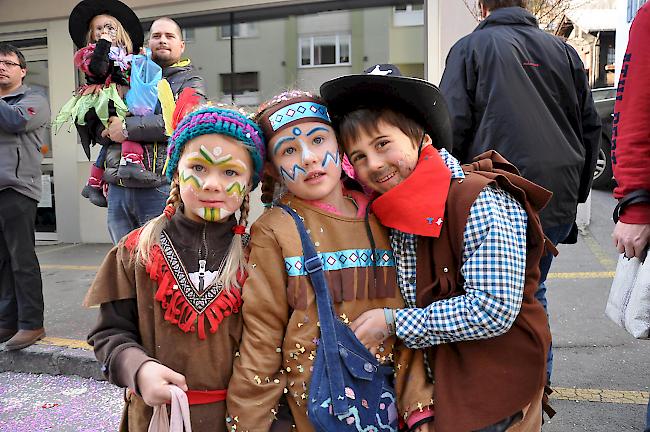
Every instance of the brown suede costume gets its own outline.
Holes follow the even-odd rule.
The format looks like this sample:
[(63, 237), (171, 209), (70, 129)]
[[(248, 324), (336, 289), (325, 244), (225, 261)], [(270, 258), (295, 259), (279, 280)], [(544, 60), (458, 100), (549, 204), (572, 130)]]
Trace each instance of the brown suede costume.
[[(190, 328), (187, 333), (165, 319), (166, 311), (154, 297), (159, 289), (159, 283), (153, 280), (148, 269), (136, 262), (132, 251), (139, 231), (134, 231), (108, 253), (84, 301), (85, 306), (101, 305), (97, 324), (88, 337), (105, 375), (111, 383), (128, 388), (123, 417), (120, 431), (147, 431), (152, 411), (136, 393), (136, 373), (145, 361), (156, 361), (184, 375), (190, 390), (214, 390), (227, 389), (232, 369), (233, 360), (238, 349), (242, 330), (242, 318), (235, 308), (224, 311), (223, 318), (214, 334), (206, 324), (206, 338), (201, 341), (196, 328)], [(207, 269), (217, 269), (229, 246), (235, 221), (233, 217), (222, 223), (200, 223), (189, 220), (179, 210), (166, 225), (164, 229), (189, 273), (198, 270), (197, 259), (204, 229), (208, 246)], [(226, 405), (224, 401), (210, 404), (190, 406), (192, 431), (226, 431), (225, 418)]]
[(423, 308), (436, 301), (464, 294), (462, 276), (460, 272), (462, 261), (463, 233), (471, 205), (484, 187), (494, 185), (508, 191), (521, 203), (528, 215), (525, 283), (521, 309), (513, 325), (505, 334), (493, 338), (442, 344), (428, 349), (435, 382), (434, 395), (436, 416), (433, 425), (437, 432), (469, 432), (492, 425), (518, 412), (523, 411), (523, 421), (514, 424), (507, 430), (520, 431), (539, 430), (536, 422), (540, 423), (542, 391), (546, 382), (546, 356), (551, 340), (551, 336), (545, 311), (534, 295), (539, 281), (539, 261), (545, 249), (545, 240), (537, 212), (550, 200), (551, 193), (518, 175), (517, 170), (497, 153), (492, 151), (478, 156), (473, 164), (462, 166), (466, 176), (463, 180), (452, 180), (446, 206), (446, 220), (439, 238), (418, 237), (417, 250), (417, 306)]
[[(236, 359), (227, 399), (230, 423), (235, 431), (268, 431), (277, 413), (277, 406), (281, 396), (285, 393), (298, 432), (314, 431), (306, 413), (311, 374), (320, 335), (315, 297), (309, 278), (295, 270), (296, 258), (302, 258), (302, 246), (296, 226), (290, 215), (276, 207), (266, 212), (252, 227), (250, 273), (243, 290), (244, 330), (240, 350), (241, 356)], [(326, 264), (325, 273), (336, 312), (345, 323), (351, 322), (365, 311), (376, 308), (396, 308), (405, 307), (398, 289), (394, 264), (376, 267), (376, 278), (371, 265), (356, 265), (341, 269), (328, 269)], [(371, 247), (364, 219), (342, 217), (316, 208), (289, 194), (281, 200), (301, 216), (319, 253), (343, 253), (354, 262)], [(398, 411), (403, 416), (431, 403), (433, 385), (426, 381), (422, 353), (408, 349), (393, 337), (383, 343), (383, 351), (378, 353), (379, 361), (395, 365)], [(386, 230), (371, 215), (369, 222), (374, 240), (377, 260), (381, 260), (391, 254)]]

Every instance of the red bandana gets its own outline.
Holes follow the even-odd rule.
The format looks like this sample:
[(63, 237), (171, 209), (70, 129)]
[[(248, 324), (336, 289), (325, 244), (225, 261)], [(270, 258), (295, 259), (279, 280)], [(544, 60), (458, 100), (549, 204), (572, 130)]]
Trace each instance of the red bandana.
[(372, 209), (383, 225), (403, 232), (430, 237), (439, 237), (444, 219), (445, 205), (449, 190), (451, 178), (451, 172), (444, 162), (436, 149), (432, 146), (428, 146), (422, 149), (418, 162), (413, 172), (403, 181), (392, 189), (382, 195), (373, 202)]

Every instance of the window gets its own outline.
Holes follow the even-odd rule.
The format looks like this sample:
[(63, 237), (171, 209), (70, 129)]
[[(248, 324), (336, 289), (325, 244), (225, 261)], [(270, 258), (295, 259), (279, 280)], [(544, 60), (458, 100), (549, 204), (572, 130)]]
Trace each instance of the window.
[(424, 6), (422, 2), (417, 4), (410, 4), (395, 6), (393, 12), (393, 25), (397, 27), (420, 26), (424, 25)]
[(350, 65), (351, 39), (351, 35), (347, 34), (343, 35), (337, 34), (335, 35), (301, 37), (299, 40), (299, 67), (323, 66), (332, 65)]
[(646, 3), (646, 0), (627, 0), (627, 21), (628, 23), (632, 21), (636, 15), (638, 9)]
[(182, 36), (184, 41), (186, 42), (190, 42), (190, 43), (195, 41), (195, 29), (193, 28), (184, 28), (186, 29), (182, 29)]
[[(257, 37), (258, 33), (256, 23), (252, 22), (253, 23), (239, 23), (234, 25), (233, 28), (234, 38), (246, 38)], [(230, 25), (226, 25), (219, 28), (219, 37), (222, 39), (230, 39)]]
[(606, 62), (608, 65), (616, 63), (615, 62), (615, 47), (611, 46), (610, 45), (607, 49), (607, 58)]
[(221, 101), (225, 103), (231, 103), (234, 95), (234, 102), (238, 105), (243, 106), (259, 104), (259, 85), (258, 72), (243, 72), (234, 74), (228, 73), (220, 74), (220, 81), (222, 93)]

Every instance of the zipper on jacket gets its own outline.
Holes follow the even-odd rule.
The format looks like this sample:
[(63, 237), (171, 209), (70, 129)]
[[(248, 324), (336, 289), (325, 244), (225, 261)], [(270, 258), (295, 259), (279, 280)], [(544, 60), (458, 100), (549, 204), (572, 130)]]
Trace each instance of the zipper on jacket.
[(20, 162), (21, 155), (20, 154), (20, 147), (16, 148), (17, 156), (17, 160), (16, 164), (15, 173), (16, 178), (19, 178), (18, 175), (19, 166)]

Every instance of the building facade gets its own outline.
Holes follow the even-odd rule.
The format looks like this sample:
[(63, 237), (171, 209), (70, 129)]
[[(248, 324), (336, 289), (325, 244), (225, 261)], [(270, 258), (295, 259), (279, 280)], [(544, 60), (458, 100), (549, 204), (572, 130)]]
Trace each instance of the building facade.
[[(424, 78), (437, 84), (441, 76), (446, 55), (453, 43), (473, 29), (476, 23), (463, 2), (432, 0), (408, 3), (394, 0), (307, 1), (247, 0), (121, 0), (130, 5), (141, 20), (146, 31), (154, 19), (165, 15), (176, 19), (183, 29), (187, 55), (205, 79), (209, 98), (214, 101), (253, 107), (286, 88), (317, 90), (322, 82), (340, 75), (359, 72), (376, 63), (396, 63), (405, 75)], [(22, 49), (28, 61), (27, 84), (41, 90), (48, 96), (54, 116), (72, 94), (81, 80), (73, 65), (74, 46), (68, 34), (68, 16), (78, 0), (5, 0), (0, 18), (0, 41), (13, 43)], [(43, 197), (39, 206), (36, 239), (66, 242), (109, 242), (105, 209), (95, 207), (80, 195), (92, 162), (87, 160), (79, 144), (75, 128), (64, 129), (58, 133), (53, 133), (42, 165)], [(262, 205), (253, 205), (253, 217), (261, 213)], [(95, 158), (99, 149), (94, 147), (91, 158)]]

